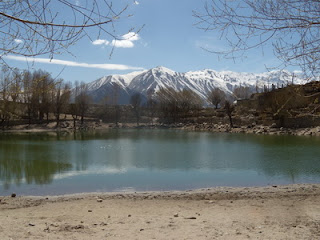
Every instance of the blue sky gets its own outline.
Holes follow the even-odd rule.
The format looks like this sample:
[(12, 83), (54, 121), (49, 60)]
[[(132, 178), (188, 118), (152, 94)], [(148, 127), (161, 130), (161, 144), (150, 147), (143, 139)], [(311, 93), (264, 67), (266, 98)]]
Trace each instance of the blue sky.
[[(227, 70), (242, 72), (261, 72), (266, 71), (266, 66), (274, 66), (278, 60), (273, 56), (271, 48), (265, 48), (263, 52), (259, 49), (249, 52), (246, 59), (234, 61), (221, 58), (202, 49), (202, 47), (210, 49), (222, 49), (226, 46), (224, 40), (219, 40), (218, 33), (202, 31), (195, 26), (196, 20), (192, 15), (192, 10), (202, 11), (206, 0), (145, 0), (129, 1), (130, 7), (128, 11), (134, 16), (122, 20), (115, 26), (125, 41), (114, 43), (112, 38), (102, 37), (98, 39), (92, 35), (94, 42), (86, 38), (80, 41), (70, 49), (74, 56), (67, 54), (56, 55), (52, 63), (41, 63), (37, 61), (48, 61), (45, 56), (41, 56), (42, 60), (30, 61), (26, 65), (25, 58), (6, 59), (8, 63), (12, 66), (24, 69), (28, 68), (43, 69), (51, 73), (55, 77), (60, 73), (59, 77), (71, 82), (80, 81), (89, 82), (110, 74), (122, 74), (141, 69), (147, 69), (158, 66), (163, 66), (179, 72), (183, 72), (210, 68), (218, 71)], [(128, 33), (132, 27), (136, 29), (144, 25), (143, 29), (136, 35)], [(117, 64), (106, 70), (105, 65), (100, 64)], [(116, 46), (111, 57), (109, 56), (112, 48), (112, 44)], [(126, 0), (117, 0), (123, 3)]]

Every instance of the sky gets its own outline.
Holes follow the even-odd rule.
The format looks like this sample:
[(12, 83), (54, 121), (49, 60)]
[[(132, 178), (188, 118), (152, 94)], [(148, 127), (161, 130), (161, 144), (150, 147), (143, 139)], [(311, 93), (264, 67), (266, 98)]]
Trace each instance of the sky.
[[(203, 12), (205, 0), (138, 0), (134, 1), (128, 0), (116, 0), (123, 3), (128, 1), (129, 5), (128, 12), (133, 16), (120, 20), (116, 27), (120, 40), (116, 41), (106, 36), (99, 38), (93, 35), (91, 40), (87, 38), (82, 39), (69, 49), (73, 55), (66, 53), (55, 55), (53, 60), (48, 59), (48, 56), (40, 56), (34, 59), (10, 55), (5, 59), (10, 66), (22, 69), (42, 69), (48, 71), (54, 77), (58, 77), (70, 82), (78, 81), (89, 82), (110, 74), (125, 74), (137, 70), (148, 69), (159, 66), (164, 66), (178, 72), (183, 72), (210, 69), (219, 71), (226, 70), (241, 72), (252, 72), (256, 73), (266, 71), (266, 66), (270, 67), (277, 63), (277, 59), (272, 55), (272, 49), (267, 48), (262, 51), (258, 49), (248, 53), (246, 59), (231, 60), (224, 59), (203, 49), (217, 50), (225, 48), (225, 41), (219, 39), (218, 33), (202, 31), (196, 27), (197, 19), (192, 16), (192, 10)], [(143, 26), (139, 33), (134, 32), (139, 30)], [(77, 0), (80, 4), (82, 0)]]

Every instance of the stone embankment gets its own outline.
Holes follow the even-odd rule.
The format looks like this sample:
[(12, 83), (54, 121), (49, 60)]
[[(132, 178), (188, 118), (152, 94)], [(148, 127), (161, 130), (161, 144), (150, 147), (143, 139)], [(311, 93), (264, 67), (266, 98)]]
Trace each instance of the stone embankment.
[(260, 125), (256, 125), (242, 126), (240, 127), (236, 126), (231, 129), (229, 124), (216, 124), (204, 123), (200, 124), (188, 123), (178, 123), (176, 124), (152, 124), (154, 125), (142, 124), (138, 126), (134, 124), (119, 124), (118, 126), (114, 125), (109, 125), (110, 128), (128, 128), (151, 129), (179, 129), (193, 131), (198, 131), (234, 133), (260, 134), (273, 135), (286, 135), (307, 136), (320, 136), (320, 126), (311, 128), (295, 128), (297, 129), (289, 128), (279, 128), (274, 125), (268, 126)]
[[(240, 133), (257, 134), (280, 135), (314, 136), (320, 136), (320, 126), (311, 128), (279, 128), (274, 125), (269, 126), (259, 125), (254, 124), (246, 126), (235, 126), (231, 129), (229, 124), (193, 123), (160, 124), (141, 124), (138, 126), (132, 123), (126, 123), (112, 124), (90, 121), (92, 122), (85, 122), (83, 126), (77, 126), (76, 130), (88, 131), (92, 130), (115, 129), (178, 129), (190, 131), (224, 132), (225, 133)], [(73, 125), (71, 121), (67, 122), (67, 121), (60, 124), (59, 128), (57, 128), (55, 123), (48, 124), (20, 125), (4, 130), (7, 132), (33, 132), (58, 131), (63, 131), (70, 132), (74, 131)]]
[(299, 128), (295, 129), (289, 128), (278, 128), (274, 125), (270, 126), (256, 125), (244, 126), (238, 127), (236, 126), (232, 128), (227, 124), (210, 124), (202, 123), (204, 124), (200, 124), (186, 125), (180, 128), (184, 129), (213, 132), (221, 132), (242, 133), (257, 134), (280, 135), (286, 135), (309, 136), (320, 136), (320, 125), (319, 127), (309, 128)]

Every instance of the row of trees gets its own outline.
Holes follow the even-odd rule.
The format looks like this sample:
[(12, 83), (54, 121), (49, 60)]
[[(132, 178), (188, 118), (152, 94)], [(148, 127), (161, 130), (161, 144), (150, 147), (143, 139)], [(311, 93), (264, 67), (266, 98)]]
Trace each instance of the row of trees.
[(158, 105), (159, 114), (161, 118), (166, 120), (175, 122), (181, 118), (185, 118), (190, 112), (194, 115), (202, 108), (203, 102), (201, 98), (194, 92), (190, 90), (185, 89), (178, 91), (172, 88), (166, 89), (162, 88), (157, 92), (155, 100)]
[(56, 120), (58, 127), (60, 122), (60, 118), (63, 113), (71, 113), (75, 121), (80, 117), (82, 124), (90, 102), (85, 83), (75, 83), (74, 89), (71, 83), (67, 83), (62, 79), (54, 79), (49, 73), (42, 70), (37, 70), (33, 72), (27, 71), (20, 71), (17, 69), (10, 69), (3, 66), (0, 76), (0, 123), (3, 125), (13, 119), (28, 119), (29, 123), (36, 121), (49, 121), (49, 115), (52, 114)]
[[(153, 89), (149, 91), (146, 98), (139, 93), (133, 94), (130, 99), (130, 105), (119, 106), (119, 105), (109, 101), (104, 101), (103, 105), (99, 106), (96, 112), (96, 116), (106, 121), (113, 121), (116, 125), (120, 120), (125, 121), (130, 121), (130, 119), (134, 118), (138, 126), (143, 116), (153, 123), (154, 118), (156, 118), (161, 122), (175, 122), (184, 118), (191, 114), (192, 115), (196, 114), (203, 106), (203, 101), (197, 94), (190, 90), (185, 89), (181, 90), (176, 90), (172, 88), (165, 89), (161, 88), (156, 94)], [(109, 99), (106, 95), (105, 99)], [(114, 92), (117, 89), (113, 89)], [(110, 94), (114, 96), (114, 93)]]
[[(142, 113), (142, 109), (146, 109), (151, 119), (155, 116), (157, 116), (161, 122), (175, 122), (183, 120), (189, 117), (196, 117), (199, 115), (199, 111), (203, 108), (204, 102), (198, 94), (189, 89), (177, 90), (170, 88), (166, 89), (162, 87), (155, 95), (154, 92), (150, 92), (146, 103), (144, 107), (142, 107), (142, 96), (138, 93), (133, 95), (130, 102), (138, 124)], [(252, 93), (249, 87), (240, 86), (235, 88), (233, 92), (233, 96), (228, 96), (225, 92), (218, 88), (211, 89), (206, 100), (217, 109), (222, 106), (229, 119), (231, 127), (233, 125), (232, 118), (232, 114), (235, 108), (232, 102), (235, 99), (244, 99), (249, 98)]]
[[(92, 103), (86, 84), (76, 82), (74, 85), (67, 83), (62, 79), (54, 79), (49, 73), (42, 70), (37, 70), (33, 72), (27, 71), (20, 71), (16, 69), (2, 68), (0, 79), (0, 123), (3, 125), (13, 119), (28, 119), (29, 124), (33, 122), (48, 122), (54, 118), (59, 127), (62, 114), (67, 114), (72, 117), (75, 127), (78, 120), (83, 124)], [(146, 99), (141, 94), (137, 93), (132, 95), (130, 101), (130, 110), (138, 125), (143, 115), (152, 120), (156, 117), (163, 122), (177, 122), (192, 116), (197, 116), (204, 103), (202, 98), (190, 89), (176, 90), (172, 88), (166, 89), (162, 88), (156, 93), (153, 91), (149, 91)], [(104, 103), (95, 107), (96, 111), (91, 111), (93, 116), (109, 122), (111, 118), (116, 124), (120, 121), (121, 108), (118, 104), (119, 86), (115, 85), (110, 96), (105, 96)], [(247, 87), (240, 86), (234, 89), (233, 97), (227, 96), (226, 93), (218, 88), (214, 88), (209, 94), (207, 100), (211, 104), (217, 108), (223, 106), (229, 106), (234, 99), (248, 98), (252, 91)], [(127, 113), (126, 116), (131, 115)]]
[[(92, 102), (88, 94), (87, 84), (76, 82), (74, 85), (67, 83), (62, 79), (54, 79), (48, 72), (41, 70), (37, 70), (33, 72), (7, 68), (3, 66), (0, 77), (0, 120), (1, 125), (9, 124), (10, 120), (17, 119), (28, 119), (29, 124), (33, 122), (48, 122), (54, 118), (59, 127), (62, 114), (68, 114), (72, 117), (75, 127), (77, 119), (83, 124)], [(167, 89), (161, 88), (156, 94), (152, 91), (149, 91), (146, 101), (142, 95), (138, 93), (132, 95), (130, 101), (131, 110), (138, 125), (143, 114), (152, 120), (156, 117), (163, 122), (176, 122), (185, 119), (189, 116), (196, 116), (204, 103), (202, 99), (194, 92), (188, 89), (178, 90), (171, 88)], [(111, 95), (105, 97), (106, 101), (98, 107), (93, 116), (103, 119), (107, 121), (111, 119), (117, 124), (120, 119), (121, 110), (118, 104), (118, 98), (119, 86), (115, 85)], [(225, 104), (227, 97), (222, 90), (215, 88), (210, 93), (208, 97), (208, 101), (217, 108)], [(239, 99), (248, 96), (248, 88), (244, 87), (240, 87), (235, 89), (234, 93)]]

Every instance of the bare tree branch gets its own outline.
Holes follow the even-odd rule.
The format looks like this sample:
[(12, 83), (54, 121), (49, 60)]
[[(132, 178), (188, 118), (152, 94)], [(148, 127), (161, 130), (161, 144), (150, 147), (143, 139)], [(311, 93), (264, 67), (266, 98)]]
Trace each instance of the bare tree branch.
[(126, 18), (130, 14), (124, 15), (128, 10), (129, 5), (123, 2), (125, 1), (117, 2), (116, 6), (109, 0), (80, 0), (76, 1), (72, 0), (58, 0), (54, 1), (50, 0), (10, 0), (6, 1), (0, 1), (0, 58), (5, 55), (12, 54), (23, 56), (36, 56), (48, 54), (52, 58), (57, 54), (65, 52), (69, 53), (69, 47), (75, 44), (81, 39), (85, 37), (92, 41), (93, 39), (104, 38), (118, 39), (122, 34), (117, 33), (116, 25), (121, 19)]
[(219, 54), (227, 58), (238, 58), (244, 57), (248, 50), (261, 47), (262, 48), (268, 44), (272, 45), (276, 56), (282, 61), (284, 67), (289, 65), (302, 67), (301, 68), (307, 76), (312, 76), (319, 75), (320, 71), (320, 0), (218, 0), (211, 0), (206, 3), (203, 13), (196, 12), (192, 13), (197, 20), (196, 26), (205, 31), (214, 31), (220, 34), (220, 39), (225, 39), (229, 48), (224, 51), (208, 50), (214, 53)]

